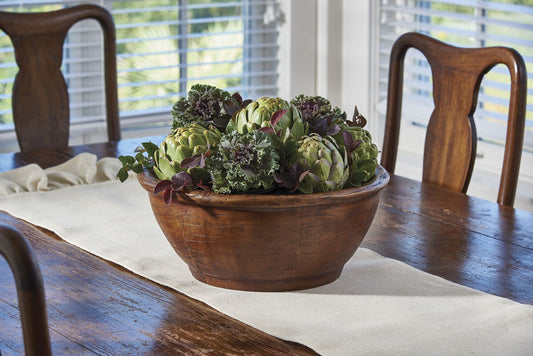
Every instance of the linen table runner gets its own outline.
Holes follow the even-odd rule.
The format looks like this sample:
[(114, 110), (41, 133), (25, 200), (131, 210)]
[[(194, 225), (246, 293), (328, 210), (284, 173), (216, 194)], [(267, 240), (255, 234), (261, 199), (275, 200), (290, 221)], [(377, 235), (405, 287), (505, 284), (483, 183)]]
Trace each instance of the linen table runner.
[(347, 264), (338, 280), (326, 286), (296, 292), (248, 292), (228, 290), (203, 284), (192, 277), (187, 266), (175, 253), (160, 230), (150, 208), (147, 194), (133, 178), (121, 184), (113, 176), (120, 166), (118, 160), (97, 161), (89, 155), (80, 155), (61, 167), (39, 172), (40, 168), (31, 167), (0, 174), (0, 209), (54, 232), (65, 240), (107, 260), (115, 262), (136, 273), (200, 300), (228, 315), (272, 335), (303, 344), (324, 355), (358, 355), (365, 354), (424, 355), (476, 354), (483, 355), (531, 355), (533, 351), (533, 307), (470, 289), (418, 270), (401, 262), (383, 257), (365, 248), (360, 248)]

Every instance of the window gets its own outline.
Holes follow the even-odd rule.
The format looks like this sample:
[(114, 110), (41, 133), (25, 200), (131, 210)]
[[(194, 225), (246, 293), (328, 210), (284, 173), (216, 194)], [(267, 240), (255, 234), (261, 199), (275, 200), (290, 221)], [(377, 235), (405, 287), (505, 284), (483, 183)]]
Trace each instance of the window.
[[(528, 69), (528, 98), (524, 144), (516, 206), (533, 210), (533, 35), (533, 0), (448, 0), (442, 1), (424, 0), (380, 0), (378, 7), (379, 21), (378, 25), (377, 68), (373, 71), (379, 84), (374, 101), (381, 121), (384, 122), (386, 104), (389, 56), (392, 45), (399, 35), (411, 31), (422, 32), (452, 45), (468, 47), (505, 46), (515, 48), (523, 57)], [(503, 157), (503, 144), (505, 137), (508, 105), (509, 77), (507, 67), (498, 64), (485, 76), (481, 84), (478, 106), (474, 114), (479, 141), (477, 158), (469, 193), (491, 199), (496, 196)], [(409, 113), (416, 116), (403, 117), (398, 161), (398, 173), (420, 179), (421, 173), (425, 128), (433, 107), (430, 78), (431, 73), (424, 56), (416, 50), (408, 50), (405, 62), (404, 87), (404, 108), (410, 108)], [(492, 196), (485, 196), (489, 191)]]
[[(100, 0), (91, 2), (109, 9), (114, 18), (117, 35), (117, 66), (120, 116), (124, 137), (134, 130), (162, 127), (162, 134), (168, 131), (171, 105), (195, 83), (212, 84), (232, 92), (239, 91), (244, 97), (255, 98), (265, 95), (278, 95), (278, 22), (276, 16), (266, 16), (277, 12), (275, 0), (220, 0), (216, 1), (198, 0)], [(94, 21), (86, 20), (74, 26), (67, 37), (62, 70), (69, 86), (71, 106), (71, 136), (83, 133), (105, 138), (102, 67), (100, 56), (102, 44), (99, 25)], [(13, 129), (10, 98), (13, 79), (17, 70), (9, 38), (1, 32), (0, 39), (0, 139), (16, 145)], [(48, 11), (87, 2), (83, 1), (66, 1), (21, 0), (0, 2), (0, 11)], [(86, 138), (83, 142), (99, 139)]]

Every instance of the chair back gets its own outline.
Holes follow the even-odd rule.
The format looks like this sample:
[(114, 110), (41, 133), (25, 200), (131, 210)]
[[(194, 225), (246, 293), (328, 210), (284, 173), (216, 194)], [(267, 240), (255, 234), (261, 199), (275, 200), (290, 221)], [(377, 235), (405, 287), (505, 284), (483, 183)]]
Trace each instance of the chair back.
[(402, 105), (404, 60), (408, 48), (417, 48), (426, 58), (432, 71), (434, 108), (429, 121), (425, 141), (423, 167), (423, 181), (466, 194), (472, 174), (476, 153), (477, 134), (473, 115), (476, 108), (482, 77), (497, 64), (504, 64), (509, 69), (511, 81), (509, 106), (504, 158), (497, 201), (502, 205), (513, 206), (517, 186), (524, 133), (527, 90), (527, 73), (523, 59), (519, 53), (513, 49), (505, 47), (461, 48), (449, 45), (420, 33), (406, 33), (398, 38), (393, 46), (390, 58), (387, 111), (381, 165), (390, 172), (394, 173), (397, 155)]
[(24, 237), (17, 230), (5, 225), (0, 225), (0, 255), (4, 256), (10, 266), (14, 276), (17, 292), (22, 325), (25, 353), (27, 355), (52, 355), (51, 349), (47, 314), (43, 282), (38, 264), (30, 246)]
[(0, 27), (10, 38), (14, 47), (15, 57), (19, 70), (15, 78), (12, 95), (13, 118), (18, 141), (21, 151), (68, 146), (70, 119), (69, 100), (66, 81), (60, 70), (63, 56), (63, 46), (68, 31), (76, 23), (85, 19), (96, 19), (102, 28), (104, 44), (104, 69), (107, 127), (108, 140), (115, 141), (120, 139), (118, 108), (115, 26), (111, 14), (105, 9), (96, 5), (80, 5), (56, 11), (39, 13), (14, 13), (0, 11)]

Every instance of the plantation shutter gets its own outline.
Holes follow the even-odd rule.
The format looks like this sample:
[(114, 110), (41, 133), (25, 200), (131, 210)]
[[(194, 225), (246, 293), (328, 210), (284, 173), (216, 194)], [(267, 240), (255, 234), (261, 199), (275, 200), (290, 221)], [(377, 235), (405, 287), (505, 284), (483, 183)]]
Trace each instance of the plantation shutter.
[[(0, 2), (0, 10), (25, 12), (54, 10), (83, 3), (93, 3), (107, 8), (113, 14), (117, 35), (117, 63), (120, 117), (123, 131), (132, 131), (148, 127), (169, 126), (171, 105), (195, 83), (211, 84), (233, 92), (238, 91), (245, 98), (257, 98), (264, 95), (275, 96), (278, 91), (278, 32), (277, 3), (273, 0), (221, 0), (217, 1), (197, 0), (134, 0), (62, 1), (20, 0)], [(71, 113), (71, 135), (92, 132), (105, 134), (103, 74), (101, 29), (95, 20), (86, 20), (74, 26), (67, 37), (62, 70), (69, 86)], [(14, 140), (10, 99), (13, 79), (17, 70), (9, 38), (0, 30), (0, 132), (0, 141)]]
[[(453, 45), (466, 47), (508, 46), (520, 52), (526, 62), (528, 79), (528, 96), (524, 152), (533, 152), (533, 0), (512, 1), (468, 0), (426, 1), (406, 0), (380, 0), (379, 13), (379, 69), (376, 74), (379, 81), (377, 100), (381, 120), (384, 120), (390, 50), (395, 40), (403, 33), (413, 31), (423, 33)], [(482, 83), (477, 108), (474, 114), (479, 140), (502, 146), (505, 138), (508, 104), (509, 78), (508, 70), (504, 65), (498, 65), (487, 74)], [(404, 107), (416, 108), (420, 115), (408, 119), (410, 125), (426, 125), (433, 107), (431, 92), (430, 71), (424, 56), (415, 50), (409, 50), (405, 61), (404, 90)]]

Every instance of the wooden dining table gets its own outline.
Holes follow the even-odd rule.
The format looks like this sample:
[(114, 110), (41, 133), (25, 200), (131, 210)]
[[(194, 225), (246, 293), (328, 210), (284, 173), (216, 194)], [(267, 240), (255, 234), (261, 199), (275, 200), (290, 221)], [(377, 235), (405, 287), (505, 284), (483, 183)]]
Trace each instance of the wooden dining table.
[[(233, 354), (244, 355), (311, 355), (316, 353), (306, 346), (274, 337), (221, 313), (202, 302), (137, 275), (113, 263), (103, 260), (64, 241), (52, 232), (18, 219), (6, 212), (0, 212), (0, 222), (18, 229), (28, 240), (38, 260), (44, 281), (52, 349), (57, 354), (83, 354), (87, 353), (121, 355), (143, 354), (166, 355), (186, 354), (217, 355)], [(533, 213), (515, 209), (392, 174), (389, 184), (381, 193), (378, 211), (362, 245), (386, 257), (392, 258), (456, 283), (522, 303), (533, 304)], [(162, 136), (77, 146), (62, 149), (0, 154), (0, 173), (35, 162), (44, 168), (62, 163), (82, 152), (91, 152), (99, 158), (129, 155), (143, 141), (161, 142)], [(24, 348), (14, 280), (6, 262), (0, 258), (0, 355), (21, 354)], [(79, 273), (70, 266), (81, 266), (85, 273)]]

